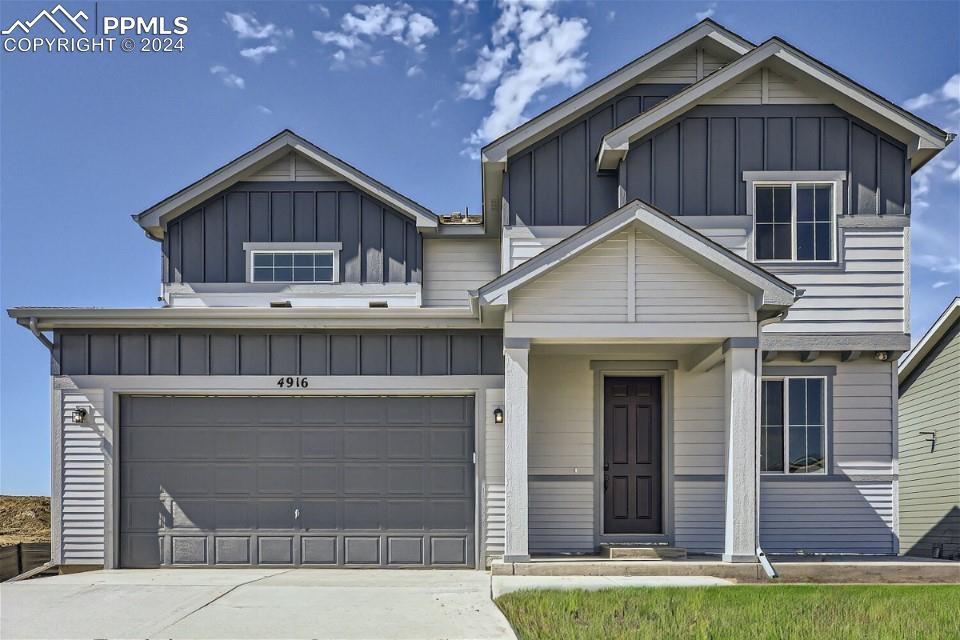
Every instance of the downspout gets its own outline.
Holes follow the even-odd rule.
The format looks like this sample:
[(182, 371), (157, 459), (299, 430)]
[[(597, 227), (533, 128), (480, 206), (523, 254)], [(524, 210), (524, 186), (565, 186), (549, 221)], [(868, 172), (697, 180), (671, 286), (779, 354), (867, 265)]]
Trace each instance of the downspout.
[[(756, 398), (756, 414), (755, 427), (757, 432), (755, 438), (755, 467), (757, 471), (756, 475), (755, 500), (755, 532), (757, 544), (756, 551), (757, 558), (768, 578), (774, 579), (779, 575), (766, 555), (760, 544), (760, 493), (761, 489), (760, 482), (760, 450), (761, 434), (760, 429), (762, 404), (761, 406), (762, 388), (762, 349), (758, 347), (755, 360)], [(786, 310), (776, 316), (758, 322), (758, 339), (762, 340), (763, 327), (769, 324), (783, 321), (787, 314)]]
[(36, 317), (30, 317), (27, 326), (33, 335), (53, 354), (54, 346), (52, 341), (43, 334), (38, 328), (38, 322)]

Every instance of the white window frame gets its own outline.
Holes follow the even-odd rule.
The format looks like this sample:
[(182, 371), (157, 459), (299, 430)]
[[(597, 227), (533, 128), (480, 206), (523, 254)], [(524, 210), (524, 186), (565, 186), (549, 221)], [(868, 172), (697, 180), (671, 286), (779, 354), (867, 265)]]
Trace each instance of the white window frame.
[[(752, 218), (752, 248), (754, 262), (761, 264), (794, 264), (799, 265), (812, 264), (816, 265), (833, 264), (838, 261), (839, 247), (838, 218), (842, 211), (843, 183), (846, 178), (845, 172), (822, 171), (800, 172), (786, 172), (755, 171), (742, 173), (748, 189), (747, 212)], [(791, 187), (791, 258), (757, 259), (757, 237), (756, 194), (757, 186), (768, 187)], [(797, 255), (798, 222), (797, 217), (797, 186), (831, 186), (832, 190), (830, 221), (831, 252), (829, 258), (817, 260), (798, 260)]]
[[(760, 475), (802, 477), (828, 475), (829, 465), (829, 425), (831, 418), (828, 413), (829, 404), (828, 397), (830, 390), (828, 377), (821, 375), (771, 375), (761, 377), (763, 382), (770, 381), (779, 381), (783, 383), (783, 471), (760, 471)], [(823, 431), (823, 467), (820, 471), (800, 473), (791, 473), (789, 462), (789, 431), (790, 427), (789, 416), (789, 380), (802, 379), (806, 380), (815, 379), (821, 380), (823, 385), (822, 401), (823, 403), (822, 410), (824, 418)], [(762, 436), (763, 428), (759, 428)]]
[[(340, 284), (340, 262), (339, 257), (342, 247), (342, 243), (300, 243), (296, 242), (284, 243), (252, 243), (248, 242), (243, 244), (246, 255), (246, 278), (248, 283), (257, 285), (286, 284), (306, 286)], [(297, 281), (293, 280), (285, 281), (258, 281), (254, 280), (255, 256), (259, 254), (278, 254), (276, 253), (301, 254), (328, 254), (332, 256), (332, 280), (326, 281)]]

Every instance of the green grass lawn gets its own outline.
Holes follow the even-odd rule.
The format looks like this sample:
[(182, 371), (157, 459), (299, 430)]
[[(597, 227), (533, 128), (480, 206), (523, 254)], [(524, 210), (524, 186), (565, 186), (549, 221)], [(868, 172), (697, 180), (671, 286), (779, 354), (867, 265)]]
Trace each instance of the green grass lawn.
[(513, 592), (496, 599), (521, 640), (542, 639), (612, 640), (617, 639), (786, 639), (835, 640), (858, 639), (873, 640), (932, 639), (943, 640), (960, 638), (960, 585), (787, 585), (690, 588), (642, 588), (593, 591), (571, 590), (544, 590)]

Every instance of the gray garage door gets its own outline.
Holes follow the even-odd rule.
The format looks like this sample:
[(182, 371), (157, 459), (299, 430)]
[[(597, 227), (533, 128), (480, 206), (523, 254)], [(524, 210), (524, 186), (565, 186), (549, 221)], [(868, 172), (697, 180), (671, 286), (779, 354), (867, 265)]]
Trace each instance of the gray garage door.
[(164, 397), (128, 396), (121, 398), (120, 435), (120, 562), (123, 567), (148, 567), (166, 565), (392, 566), (473, 566), (474, 545), (473, 397)]

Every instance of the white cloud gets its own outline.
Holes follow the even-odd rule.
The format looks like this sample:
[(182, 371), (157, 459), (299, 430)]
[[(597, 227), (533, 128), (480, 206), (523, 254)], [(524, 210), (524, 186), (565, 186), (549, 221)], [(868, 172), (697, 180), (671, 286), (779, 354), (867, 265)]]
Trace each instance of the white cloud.
[(225, 12), (223, 21), (237, 36), (239, 40), (250, 40), (269, 41), (263, 45), (241, 48), (240, 55), (245, 58), (259, 64), (269, 55), (275, 54), (282, 48), (282, 44), (285, 39), (292, 38), (294, 34), (292, 29), (280, 27), (273, 23), (262, 24), (253, 13), (237, 13)]
[(237, 13), (225, 12), (224, 21), (236, 34), (241, 39), (263, 39), (283, 37), (292, 37), (293, 33), (292, 29), (284, 29), (273, 23), (261, 24), (253, 13)]
[(940, 87), (930, 92), (922, 93), (905, 101), (903, 105), (907, 110), (919, 110), (924, 109), (939, 103), (955, 103), (960, 104), (960, 72), (952, 76)]
[(587, 20), (579, 17), (563, 18), (556, 12), (554, 0), (499, 0), (500, 16), (492, 28), (490, 43), (480, 49), (474, 66), (468, 70), (459, 88), (460, 97), (483, 100), (493, 91), (492, 109), (479, 126), (465, 141), (470, 145), (462, 153), (472, 158), (478, 156), (480, 146), (516, 127), (529, 118), (524, 110), (541, 91), (555, 86), (578, 87), (585, 81), (586, 53), (581, 50), (589, 31)]
[(241, 77), (229, 71), (229, 69), (222, 65), (215, 65), (210, 67), (210, 73), (216, 77), (220, 78), (224, 85), (231, 88), (241, 89), (245, 89), (245, 80)]
[(473, 14), (479, 12), (479, 0), (453, 0), (454, 10), (467, 14)]
[(940, 280), (935, 282), (931, 285), (933, 289), (938, 289), (944, 286), (951, 284), (951, 282), (949, 281)]
[(257, 63), (261, 63), (267, 55), (275, 53), (279, 50), (277, 46), (272, 44), (249, 48), (247, 48), (240, 51), (240, 55)]
[(266, 115), (272, 115), (273, 111), (269, 108), (263, 105), (257, 105), (256, 108), (259, 113)]
[(697, 21), (701, 21), (711, 17), (715, 15), (717, 6), (717, 2), (711, 2), (705, 10), (695, 13), (695, 17)]
[(328, 8), (324, 5), (320, 3), (312, 3), (308, 5), (308, 9), (313, 12), (318, 14), (325, 18), (330, 17), (330, 12)]
[(342, 63), (348, 60), (345, 52), (352, 52), (351, 61), (361, 67), (367, 62), (378, 64), (383, 62), (383, 52), (373, 53), (373, 43), (380, 38), (387, 38), (418, 53), (423, 53), (426, 48), (426, 41), (438, 33), (439, 29), (431, 18), (413, 10), (411, 6), (403, 3), (390, 7), (382, 3), (374, 5), (358, 4), (341, 18), (339, 31), (313, 31), (313, 35), (319, 42), (337, 47), (338, 51), (333, 54), (334, 60)]
[(406, 75), (408, 77), (422, 76), (424, 73), (423, 69), (418, 65), (413, 65), (407, 68)]

